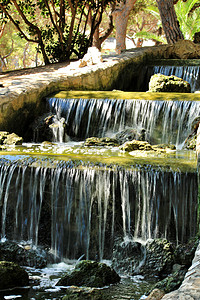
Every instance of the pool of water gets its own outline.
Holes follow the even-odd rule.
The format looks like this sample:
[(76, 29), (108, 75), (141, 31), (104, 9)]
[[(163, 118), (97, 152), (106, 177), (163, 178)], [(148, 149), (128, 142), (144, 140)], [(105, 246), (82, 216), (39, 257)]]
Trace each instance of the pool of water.
[[(20, 299), (24, 300), (49, 299), (62, 299), (65, 294), (66, 296), (65, 290), (70, 287), (63, 287), (55, 286), (61, 276), (64, 272), (72, 270), (74, 268), (75, 262), (73, 261), (69, 261), (51, 265), (43, 269), (38, 269), (27, 267), (25, 268), (29, 274), (30, 282), (30, 286), (22, 289), (15, 289), (7, 291), (0, 292), (1, 299)], [(120, 283), (105, 287), (100, 289), (104, 299), (126, 299), (137, 300), (146, 298), (145, 294), (149, 291), (151, 287), (153, 282), (147, 281), (141, 276), (125, 277), (122, 273)], [(109, 260), (107, 263), (110, 264)]]

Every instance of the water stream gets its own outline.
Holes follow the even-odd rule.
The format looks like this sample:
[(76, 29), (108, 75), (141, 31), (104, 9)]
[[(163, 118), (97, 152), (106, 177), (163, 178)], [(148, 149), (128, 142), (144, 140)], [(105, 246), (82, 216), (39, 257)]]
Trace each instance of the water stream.
[[(182, 98), (178, 101), (168, 101), (162, 100), (158, 101), (144, 100), (127, 100), (105, 99), (65, 99), (53, 97), (48, 99), (49, 110), (57, 116), (55, 121), (60, 122), (57, 127), (60, 131), (54, 133), (55, 140), (61, 142), (70, 137), (77, 139), (84, 139), (91, 136), (114, 136), (115, 132), (119, 132), (127, 128), (134, 128), (139, 134), (144, 128), (145, 132), (145, 140), (149, 140), (154, 144), (164, 143), (175, 144), (177, 147), (182, 144), (191, 131), (193, 121), (200, 115), (200, 106), (198, 101), (182, 101)], [(62, 124), (65, 124), (66, 128), (67, 137), (65, 137)]]
[[(43, 134), (37, 126), (34, 135), (34, 142), (25, 143), (21, 146), (10, 147), (1, 152), (0, 165), (0, 238), (14, 240), (18, 242), (27, 241), (35, 246), (42, 245), (49, 248), (60, 259), (65, 262), (83, 257), (87, 259), (108, 260), (112, 258), (113, 245), (117, 237), (141, 240), (145, 242), (149, 239), (160, 237), (169, 239), (175, 243), (185, 242), (196, 233), (197, 211), (197, 195), (198, 187), (197, 178), (196, 159), (194, 151), (185, 150), (181, 149), (185, 140), (191, 132), (194, 120), (198, 118), (200, 113), (200, 106), (198, 101), (170, 100), (141, 100), (131, 99), (127, 100), (105, 99), (64, 98), (50, 97), (47, 101), (49, 116), (53, 115), (52, 142), (43, 144)], [(162, 153), (141, 152), (136, 154), (123, 152), (118, 146), (86, 147), (83, 141), (88, 137), (111, 137), (128, 128), (134, 129), (137, 135), (145, 131), (145, 139), (154, 144), (166, 143), (176, 145), (176, 150)], [(42, 287), (42, 278), (57, 268), (55, 265), (47, 270), (29, 270), (32, 277), (38, 275), (40, 284), (22, 299), (63, 299), (55, 296), (57, 292), (53, 281)], [(124, 291), (120, 299), (140, 299), (144, 292), (138, 285), (149, 285), (141, 278), (136, 277), (122, 280), (121, 286), (112, 287), (114, 300), (120, 289)], [(48, 290), (52, 285), (52, 291)]]

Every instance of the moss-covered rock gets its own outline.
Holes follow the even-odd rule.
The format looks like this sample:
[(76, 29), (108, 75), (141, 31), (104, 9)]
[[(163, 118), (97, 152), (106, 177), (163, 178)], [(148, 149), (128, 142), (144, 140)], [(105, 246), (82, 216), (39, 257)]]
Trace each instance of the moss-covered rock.
[(3, 145), (5, 140), (9, 134), (9, 132), (5, 131), (0, 131), (0, 145)]
[(19, 265), (24, 266), (34, 267), (41, 268), (47, 266), (48, 263), (52, 263), (54, 260), (54, 256), (47, 251), (39, 247), (35, 248), (31, 247), (31, 245), (19, 245), (15, 242), (11, 241), (6, 241), (4, 242), (0, 242), (0, 261), (8, 261), (16, 263)]
[(120, 243), (116, 242), (114, 246), (112, 264), (115, 269), (121, 271), (125, 272), (130, 275), (142, 274), (148, 277), (155, 276), (159, 276), (161, 279), (167, 276), (171, 273), (174, 262), (174, 249), (171, 243), (164, 239), (153, 239), (155, 240), (150, 240), (144, 245), (137, 242), (131, 241), (125, 241)]
[(103, 263), (96, 262), (94, 261), (84, 260), (77, 264), (74, 270), (70, 273), (65, 274), (58, 282), (57, 285), (60, 286), (70, 286), (74, 285), (76, 286), (97, 287), (101, 287), (115, 283), (119, 282), (120, 278), (118, 274), (112, 268), (107, 265)]
[(153, 150), (152, 146), (147, 142), (145, 141), (131, 140), (133, 141), (128, 141), (124, 143), (124, 144), (120, 146), (120, 149), (126, 152), (129, 152), (137, 150), (142, 150), (146, 151)]
[(199, 243), (199, 239), (195, 237), (195, 238), (190, 239), (187, 244), (179, 244), (176, 248), (174, 252), (175, 260), (177, 264), (183, 265), (187, 268), (189, 268), (191, 266), (193, 258), (194, 258), (195, 252)]
[(159, 144), (157, 145), (152, 145), (153, 150), (159, 150), (157, 151), (164, 150), (176, 150), (176, 146), (172, 144)]
[(14, 133), (11, 134), (10, 133), (4, 141), (4, 144), (7, 145), (22, 145), (23, 141), (23, 139), (24, 138), (20, 137)]
[(191, 88), (189, 83), (186, 81), (173, 75), (169, 76), (168, 76), (161, 74), (154, 74), (151, 78), (149, 84), (149, 92), (170, 92), (185, 93), (189, 93), (191, 92)]
[(179, 288), (184, 278), (187, 271), (187, 268), (183, 267), (181, 269), (175, 272), (174, 272), (165, 278), (161, 281), (157, 282), (154, 286), (153, 289), (157, 289), (162, 290), (166, 293), (170, 293), (170, 292), (175, 290)]
[(84, 144), (84, 146), (110, 146), (114, 147), (115, 146), (119, 146), (119, 144), (117, 140), (113, 138), (105, 137), (100, 138), (96, 137), (89, 137), (91, 138), (87, 138)]
[(115, 243), (113, 249), (112, 265), (115, 269), (115, 270), (123, 273), (124, 274), (132, 275), (137, 273), (138, 268), (141, 264), (144, 258), (145, 248), (141, 243), (135, 241), (129, 240), (122, 240), (122, 241), (119, 239), (115, 241)]
[(189, 137), (185, 143), (184, 147), (189, 150), (194, 150), (196, 149), (197, 139), (197, 135), (195, 135), (190, 137)]
[(115, 138), (118, 142), (121, 145), (128, 141), (136, 140), (141, 141), (145, 141), (146, 132), (145, 129), (143, 129), (139, 132), (132, 128), (127, 128), (122, 131), (117, 133), (115, 136)]
[(154, 275), (158, 276), (161, 278), (167, 277), (166, 276), (171, 273), (173, 264), (174, 264), (174, 250), (173, 246), (170, 242), (165, 239), (155, 239), (147, 242), (146, 247), (146, 254), (145, 263), (140, 269), (140, 273), (151, 275), (149, 276)]
[(20, 287), (27, 286), (29, 283), (29, 278), (27, 272), (22, 268), (13, 262), (1, 261), (0, 264), (0, 290), (13, 288), (16, 287)]

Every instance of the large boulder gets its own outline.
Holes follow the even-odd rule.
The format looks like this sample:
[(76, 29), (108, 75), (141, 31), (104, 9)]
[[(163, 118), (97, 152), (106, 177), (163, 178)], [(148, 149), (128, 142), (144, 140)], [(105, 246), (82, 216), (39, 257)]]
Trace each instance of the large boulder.
[(0, 131), (0, 145), (21, 145), (23, 142), (23, 138), (18, 136), (18, 135), (14, 133), (10, 134), (9, 132), (4, 131)]
[(97, 287), (104, 287), (104, 286), (119, 282), (120, 278), (118, 274), (112, 268), (107, 265), (103, 263), (95, 262), (96, 261), (83, 260), (75, 266), (75, 269), (70, 273), (65, 274), (58, 282), (57, 285), (60, 286), (70, 286), (74, 285), (76, 286)]
[(151, 76), (149, 84), (149, 92), (174, 92), (185, 93), (189, 93), (191, 92), (191, 88), (189, 83), (180, 78), (173, 75), (168, 76), (161, 74), (153, 74), (155, 75)]
[(29, 280), (28, 273), (22, 268), (16, 264), (12, 262), (2, 261), (0, 261), (0, 290), (10, 289), (16, 287), (21, 287), (26, 286), (29, 284)]
[(118, 239), (120, 240), (116, 240), (113, 248), (113, 252), (112, 265), (115, 269), (115, 270), (120, 272), (121, 273), (130, 275), (137, 274), (138, 268), (141, 264), (141, 263), (144, 259), (145, 248), (141, 243), (128, 239), (122, 240)]
[(184, 266), (179, 269), (181, 270), (178, 270), (169, 275), (165, 278), (162, 280), (158, 282), (154, 285), (153, 289), (158, 289), (163, 291), (166, 293), (170, 293), (170, 292), (175, 290), (179, 288), (183, 281), (186, 273), (187, 272), (187, 268), (185, 268)]
[(115, 246), (114, 245), (112, 265), (117, 271), (124, 270), (127, 274), (132, 275), (141, 274), (147, 276), (157, 276), (161, 278), (165, 277), (171, 273), (174, 262), (173, 248), (171, 243), (164, 239), (153, 239), (155, 240), (150, 240), (144, 245), (137, 242), (131, 241), (125, 241), (118, 244), (117, 242)]
[(140, 273), (144, 273), (149, 275), (148, 276), (154, 275), (158, 276), (161, 278), (167, 277), (166, 276), (171, 273), (174, 262), (174, 250), (173, 246), (170, 242), (165, 239), (156, 239), (152, 240), (149, 240), (146, 245), (146, 252), (145, 263), (141, 266), (140, 271)]
[(140, 132), (136, 130), (133, 128), (127, 128), (119, 132), (115, 135), (115, 138), (120, 145), (121, 145), (128, 141), (135, 140), (141, 141), (145, 141), (146, 136), (146, 132), (145, 129), (142, 129)]
[(26, 244), (22, 245), (18, 245), (16, 242), (10, 241), (0, 242), (0, 243), (0, 261), (8, 261), (16, 263), (22, 266), (26, 266), (40, 268), (46, 267), (48, 263), (53, 263), (54, 259), (53, 255), (51, 254), (47, 251), (42, 248), (38, 247), (37, 248), (33, 246)]
[(180, 40), (178, 41), (170, 47), (168, 49), (168, 56), (169, 58), (178, 59), (195, 59), (200, 58), (200, 45), (193, 42), (189, 40)]
[(120, 149), (126, 152), (129, 152), (137, 150), (144, 150), (146, 151), (153, 150), (152, 146), (147, 142), (145, 141), (131, 140), (133, 141), (128, 141), (124, 143), (124, 144), (120, 146)]

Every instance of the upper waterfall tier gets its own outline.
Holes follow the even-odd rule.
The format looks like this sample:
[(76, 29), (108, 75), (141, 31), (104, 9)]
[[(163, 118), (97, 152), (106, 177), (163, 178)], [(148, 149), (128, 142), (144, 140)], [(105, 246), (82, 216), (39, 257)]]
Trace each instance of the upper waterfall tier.
[[(200, 113), (200, 102), (196, 101), (183, 101), (185, 96), (180, 94), (180, 100), (137, 100), (131, 99), (127, 100), (113, 99), (65, 99), (56, 97), (48, 98), (47, 101), (51, 112), (56, 115), (56, 123), (60, 122), (65, 125), (65, 133), (71, 138), (81, 140), (93, 136), (101, 137), (108, 136), (112, 137), (117, 133), (127, 128), (131, 128), (140, 133), (145, 131), (145, 139), (153, 144), (168, 143), (181, 147), (181, 145), (191, 132), (193, 130), (192, 125), (195, 119), (199, 117)], [(64, 133), (55, 133), (56, 141), (65, 141)], [(61, 127), (57, 126), (58, 130)]]
[(190, 83), (192, 92), (198, 91), (200, 88), (200, 70), (199, 63), (200, 65), (200, 60), (185, 60), (167, 59), (165, 59), (160, 60), (156, 60), (152, 62), (151, 66), (148, 66), (147, 76), (149, 80), (151, 75), (161, 73), (159, 74), (168, 75), (166, 76), (174, 75)]

